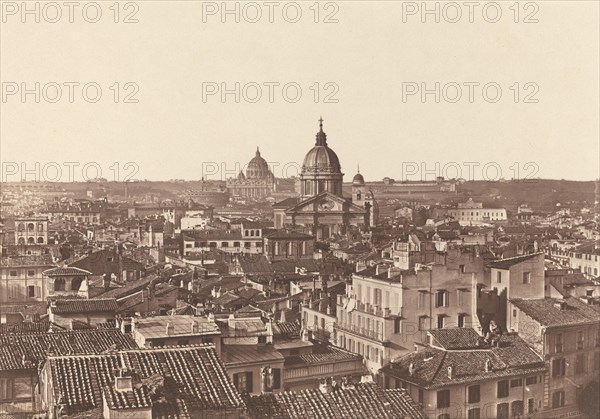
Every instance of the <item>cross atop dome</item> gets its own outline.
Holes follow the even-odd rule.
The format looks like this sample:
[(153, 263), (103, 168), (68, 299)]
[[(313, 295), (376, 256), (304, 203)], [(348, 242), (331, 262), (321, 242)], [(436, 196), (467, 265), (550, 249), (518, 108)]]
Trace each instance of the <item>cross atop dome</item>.
[(323, 121), (324, 121), (322, 117), (320, 117), (319, 121), (319, 125), (320, 129), (316, 136), (316, 146), (327, 146), (327, 144), (326, 139), (327, 141), (326, 135), (323, 130)]
[(259, 157), (260, 157), (260, 153), (258, 145), (256, 151), (256, 156)]

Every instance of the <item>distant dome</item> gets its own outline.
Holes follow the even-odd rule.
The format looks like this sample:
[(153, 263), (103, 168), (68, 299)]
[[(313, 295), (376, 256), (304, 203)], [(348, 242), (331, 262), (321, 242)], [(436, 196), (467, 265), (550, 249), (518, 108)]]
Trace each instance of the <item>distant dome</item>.
[(361, 186), (365, 184), (364, 177), (363, 179), (362, 173), (361, 175), (359, 171), (353, 178), (352, 184), (356, 186)]
[(303, 173), (341, 173), (341, 166), (337, 154), (332, 149), (328, 147), (326, 140), (326, 135), (323, 131), (322, 120), (320, 126), (320, 130), (316, 135), (316, 141), (315, 145), (306, 155), (304, 159), (302, 170)]
[(269, 169), (268, 165), (265, 159), (261, 157), (260, 151), (257, 146), (256, 156), (249, 162), (246, 171), (246, 179), (267, 179), (271, 177), (271, 173)]

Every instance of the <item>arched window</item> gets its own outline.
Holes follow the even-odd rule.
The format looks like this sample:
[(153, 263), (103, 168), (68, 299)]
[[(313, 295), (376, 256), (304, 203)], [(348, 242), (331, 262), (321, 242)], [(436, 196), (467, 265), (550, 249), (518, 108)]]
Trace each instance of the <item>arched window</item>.
[(75, 278), (73, 278), (71, 282), (71, 289), (74, 291), (78, 291), (80, 288), (82, 281), (82, 279), (77, 277)]
[(22, 232), (23, 231), (25, 230), (25, 226), (24, 223), (19, 223), (18, 227), (18, 231)]
[(27, 240), (28, 244), (35, 244), (35, 241), (33, 237), (29, 237)]
[(274, 253), (275, 255), (279, 255), (280, 250), (280, 246), (279, 242), (275, 242), (274, 245)]
[(56, 278), (54, 282), (54, 290), (57, 291), (65, 291), (65, 279), (63, 278)]
[(18, 240), (18, 245), (25, 245), (25, 239), (24, 237), (20, 237)]
[(42, 232), (44, 231), (44, 227), (43, 223), (38, 223), (38, 232)]
[(356, 196), (358, 201), (359, 200), (360, 202), (361, 198), (361, 191), (357, 191)]
[(293, 242), (288, 242), (287, 247), (287, 251), (288, 255), (292, 255), (293, 253)]
[(44, 242), (44, 241), (43, 237), (38, 237), (37, 242), (39, 244), (43, 244)]
[(29, 223), (27, 227), (27, 228), (29, 232), (33, 232), (35, 229), (35, 225), (33, 223)]

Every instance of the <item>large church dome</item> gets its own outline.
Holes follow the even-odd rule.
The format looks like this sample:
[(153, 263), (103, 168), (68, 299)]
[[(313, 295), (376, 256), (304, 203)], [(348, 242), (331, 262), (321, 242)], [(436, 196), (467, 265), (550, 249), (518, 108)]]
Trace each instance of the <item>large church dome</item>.
[(337, 154), (332, 149), (328, 147), (326, 134), (323, 131), (322, 118), (320, 121), (320, 130), (316, 135), (316, 141), (315, 145), (306, 155), (304, 159), (302, 170), (303, 173), (341, 173), (341, 166)]
[(268, 165), (265, 159), (261, 157), (260, 151), (257, 146), (256, 156), (249, 162), (246, 171), (246, 179), (268, 179), (271, 175)]

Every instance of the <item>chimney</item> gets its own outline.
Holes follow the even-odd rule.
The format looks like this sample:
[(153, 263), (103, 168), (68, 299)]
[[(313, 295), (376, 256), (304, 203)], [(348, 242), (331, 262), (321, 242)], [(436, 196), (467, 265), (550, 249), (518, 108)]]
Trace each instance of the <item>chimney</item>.
[(110, 288), (110, 284), (111, 282), (109, 274), (105, 273), (103, 276), (103, 286), (105, 290), (108, 290)]
[(166, 335), (168, 335), (169, 336), (174, 334), (174, 327), (170, 321), (169, 320), (166, 324)]
[(197, 321), (193, 320), (191, 326), (191, 332), (192, 334), (196, 334), (199, 333), (199, 325)]
[(485, 372), (491, 372), (492, 370), (492, 364), (490, 359), (488, 357), (485, 362)]
[(447, 367), (447, 370), (448, 378), (452, 380), (454, 377), (454, 367), (455, 366), (451, 365)]
[(120, 392), (124, 392), (133, 391), (133, 379), (131, 376), (127, 376), (122, 372), (120, 372), (115, 378), (115, 390), (119, 391)]
[(328, 379), (323, 379), (320, 384), (319, 386), (319, 390), (324, 394), (328, 394), (331, 393), (332, 389), (330, 382), (329, 383)]
[(272, 344), (273, 342), (273, 334), (272, 319), (268, 319), (270, 320), (266, 323), (266, 332), (267, 330), (266, 343), (268, 344)]
[[(413, 376), (414, 372), (415, 372), (415, 368), (414, 363), (411, 362), (409, 365), (409, 370), (408, 368), (409, 376)], [(449, 368), (451, 368), (450, 366)]]

